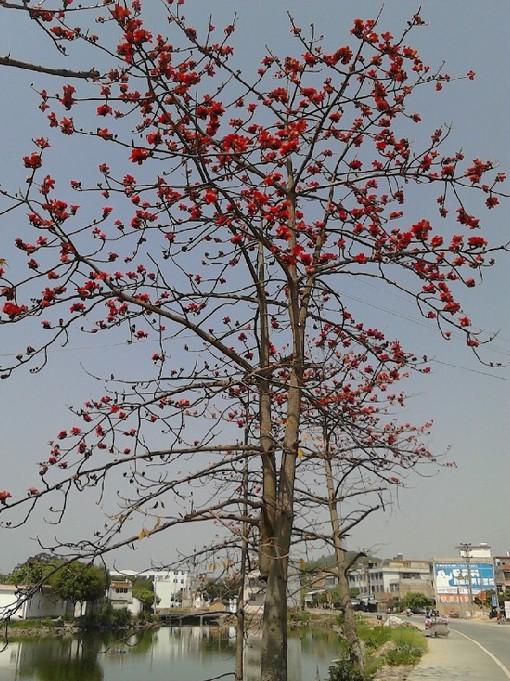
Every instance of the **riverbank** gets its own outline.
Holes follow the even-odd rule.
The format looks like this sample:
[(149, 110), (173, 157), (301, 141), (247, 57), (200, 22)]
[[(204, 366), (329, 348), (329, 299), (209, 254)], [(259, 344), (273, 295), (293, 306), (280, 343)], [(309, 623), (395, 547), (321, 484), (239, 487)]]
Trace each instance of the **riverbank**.
[[(189, 627), (167, 626), (162, 622), (147, 622), (135, 623), (131, 626), (113, 628), (96, 627), (85, 630), (76, 622), (49, 620), (35, 620), (30, 622), (20, 621), (12, 623), (8, 630), (8, 640), (12, 642), (25, 640), (40, 644), (66, 645), (74, 640), (104, 639), (109, 641), (108, 646), (113, 646), (112, 650), (117, 650), (115, 642), (119, 641), (124, 644), (134, 636), (153, 635), (160, 638), (170, 636), (177, 640), (188, 636), (192, 630), (207, 631), (207, 635), (233, 645), (233, 627)], [(373, 619), (361, 619), (358, 623), (360, 637), (366, 653), (368, 677), (374, 681), (405, 681), (428, 646), (425, 639), (415, 627), (407, 623), (394, 627), (384, 627)], [(315, 654), (330, 647), (334, 653), (322, 660), (329, 665), (332, 660), (342, 658), (347, 652), (342, 636), (338, 613), (305, 613), (292, 613), (289, 619), (289, 639), (300, 640), (305, 647), (312, 641)], [(258, 627), (247, 653), (251, 656), (253, 645), (259, 646)], [(130, 644), (123, 652), (136, 651), (137, 647)], [(328, 674), (320, 677), (323, 681), (328, 678)]]
[(133, 634), (151, 629), (159, 628), (160, 623), (138, 622), (125, 627), (110, 628), (102, 626), (95, 626), (84, 628), (77, 621), (42, 620), (18, 620), (9, 624), (7, 628), (7, 636), (8, 640), (15, 640), (27, 638), (56, 638), (58, 639), (79, 637), (89, 633), (115, 633), (124, 634), (128, 632)]

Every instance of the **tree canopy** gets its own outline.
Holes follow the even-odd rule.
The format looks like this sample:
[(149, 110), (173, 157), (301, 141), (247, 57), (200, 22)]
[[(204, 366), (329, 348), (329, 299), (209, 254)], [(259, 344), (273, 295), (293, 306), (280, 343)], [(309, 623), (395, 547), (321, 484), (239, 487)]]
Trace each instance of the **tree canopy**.
[(104, 569), (78, 561), (69, 563), (62, 559), (42, 555), (31, 558), (16, 567), (7, 578), (10, 583), (29, 586), (44, 583), (52, 587), (55, 593), (64, 600), (74, 603), (89, 601), (93, 601), (105, 595), (106, 583), (106, 577)]
[[(338, 507), (348, 475), (356, 480), (349, 498), (361, 499), (361, 511), (335, 531), (335, 548), (357, 521), (384, 504), (384, 496), (415, 468), (437, 466), (440, 458), (426, 444), (431, 423), (412, 424), (396, 415), (405, 404), (404, 380), (413, 372), (429, 373), (429, 357), (404, 347), (401, 339), (352, 308), (346, 289), (363, 279), (375, 287), (374, 297), (390, 290), (412, 301), (423, 318), (446, 340), (456, 333), (477, 356), (487, 336), (470, 320), (467, 295), (507, 243), (490, 244), (482, 228), (484, 214), (501, 203), (506, 175), (482, 155), (470, 158), (449, 143), (450, 126), (430, 129), (415, 108), (417, 91), (439, 92), (454, 79), (443, 67), (430, 67), (412, 44), (412, 34), (426, 24), (418, 12), (391, 33), (378, 18), (355, 19), (345, 42), (334, 34), (334, 44), (288, 20), (294, 47), (287, 54), (269, 48), (251, 68), (241, 68), (235, 52), (235, 24), (190, 26), (180, 0), (159, 6), (168, 37), (151, 26), (140, 0), (77, 7), (64, 0), (56, 11), (39, 5), (4, 3), (1, 13), (18, 11), (57, 47), (61, 67), (31, 64), (8, 57), (1, 64), (47, 74), (52, 85), (36, 86), (46, 131), (34, 133), (20, 162), (27, 172), (23, 187), (2, 187), (3, 248), (0, 270), (1, 326), (19, 328), (22, 345), (14, 358), (0, 359), (3, 379), (28, 366), (36, 374), (50, 361), (50, 350), (82, 334), (138, 347), (140, 362), (134, 367), (120, 361), (100, 377), (103, 388), (72, 407), (71, 421), (57, 428), (49, 450), (38, 462), (39, 482), (25, 490), (0, 490), (0, 513), (7, 529), (19, 527), (50, 499), (53, 521), (62, 523), (71, 494), (96, 493), (108, 519), (92, 538), (57, 543), (57, 547), (89, 560), (185, 523), (207, 522), (232, 534), (238, 545), (249, 536), (266, 589), (262, 639), (262, 681), (286, 681), (288, 563), (294, 542), (322, 540), (321, 509)], [(87, 171), (78, 174), (70, 161), (63, 176), (52, 169), (57, 153), (65, 157), (81, 142)], [(82, 69), (67, 69), (65, 54), (77, 48)], [(328, 495), (316, 481), (327, 463)]]

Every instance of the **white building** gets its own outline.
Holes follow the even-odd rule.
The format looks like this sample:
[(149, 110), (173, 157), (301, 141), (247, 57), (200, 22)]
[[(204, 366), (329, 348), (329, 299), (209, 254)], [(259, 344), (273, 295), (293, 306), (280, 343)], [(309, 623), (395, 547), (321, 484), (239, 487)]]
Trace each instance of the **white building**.
[(183, 571), (159, 570), (149, 570), (140, 572), (129, 570), (110, 571), (111, 578), (124, 578), (133, 579), (137, 577), (142, 577), (153, 580), (155, 597), (155, 612), (158, 613), (173, 608), (180, 607), (184, 599), (189, 598), (190, 581), (188, 573)]
[[(267, 584), (260, 576), (259, 571), (252, 571), (246, 576), (243, 594), (243, 608), (247, 614), (257, 616), (262, 616), (264, 607), (265, 596)], [(287, 582), (287, 608), (300, 608), (300, 595), (301, 589), (298, 574), (290, 571)]]
[(475, 545), (467, 544), (458, 546), (460, 558), (469, 558), (475, 560), (480, 560), (484, 561), (488, 560), (492, 560), (492, 555), (491, 546), (484, 542)]
[(421, 592), (430, 597), (433, 595), (433, 583), (431, 562), (427, 561), (415, 560), (406, 560), (400, 555), (395, 558), (369, 563), (364, 567), (351, 571), (348, 576), (350, 587), (359, 589), (359, 597), (380, 600), (388, 600), (393, 597), (401, 598), (407, 593)]
[(132, 587), (132, 583), (128, 578), (120, 581), (111, 581), (108, 591), (107, 597), (114, 610), (126, 609), (131, 613), (133, 617), (137, 617), (143, 611), (143, 605), (140, 600), (133, 596)]
[(27, 587), (0, 584), (0, 617), (9, 616), (14, 620), (22, 620), (40, 618), (51, 618), (72, 615), (75, 607), (70, 603), (64, 601), (53, 593), (50, 587), (43, 587), (27, 598), (24, 597), (24, 591)]

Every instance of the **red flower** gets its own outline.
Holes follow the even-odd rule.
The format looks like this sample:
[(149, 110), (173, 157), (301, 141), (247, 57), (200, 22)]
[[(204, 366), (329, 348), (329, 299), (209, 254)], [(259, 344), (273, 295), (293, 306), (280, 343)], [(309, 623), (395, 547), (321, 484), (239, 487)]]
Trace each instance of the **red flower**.
[(206, 204), (212, 204), (216, 202), (218, 197), (216, 191), (212, 189), (208, 189), (205, 193), (204, 196), (204, 200)]
[(11, 320), (18, 316), (27, 311), (27, 307), (23, 305), (18, 305), (12, 302), (5, 302), (2, 309), (4, 314), (6, 314)]
[(0, 490), (0, 502), (5, 505), (8, 498), (12, 497), (11, 493), (5, 490)]
[(152, 38), (152, 34), (146, 30), (142, 28), (135, 30), (132, 34), (132, 42), (136, 44), (141, 44), (150, 41)]
[(485, 247), (488, 243), (486, 239), (480, 236), (471, 236), (473, 237), (469, 237), (468, 242), (469, 247), (474, 248), (481, 248)]
[(144, 148), (138, 148), (133, 148), (130, 156), (130, 160), (134, 163), (138, 163), (140, 165), (147, 159), (150, 154), (150, 151)]
[(112, 114), (113, 110), (111, 109), (113, 108), (106, 104), (104, 104), (97, 107), (96, 112), (98, 116), (106, 116)]
[(41, 155), (35, 152), (28, 156), (23, 157), (24, 164), (26, 168), (35, 169), (40, 168), (42, 164)]
[(63, 88), (63, 94), (61, 98), (61, 102), (65, 108), (69, 110), (75, 102), (73, 95), (76, 91), (75, 87), (71, 85), (65, 85)]
[(61, 131), (63, 134), (70, 135), (74, 133), (74, 127), (73, 120), (70, 118), (65, 117), (61, 119), (60, 125)]
[(130, 10), (122, 5), (116, 5), (111, 11), (114, 18), (122, 24), (130, 15)]

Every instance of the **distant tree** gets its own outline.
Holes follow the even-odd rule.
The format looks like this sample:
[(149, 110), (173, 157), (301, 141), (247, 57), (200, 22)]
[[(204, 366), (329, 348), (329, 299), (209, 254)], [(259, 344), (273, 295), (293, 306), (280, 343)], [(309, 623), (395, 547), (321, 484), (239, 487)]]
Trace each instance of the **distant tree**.
[(499, 601), (500, 607), (504, 607), (505, 601), (510, 601), (510, 589), (506, 588), (504, 592), (499, 594)]
[(79, 562), (75, 562), (64, 565), (56, 571), (49, 580), (49, 584), (53, 587), (55, 591), (62, 599), (73, 603), (90, 601), (94, 601), (104, 595), (106, 586), (106, 579), (104, 571), (100, 567)]
[(145, 577), (136, 577), (133, 583), (133, 596), (142, 602), (145, 611), (150, 611), (154, 604), (155, 598), (154, 585), (152, 580)]
[(420, 592), (415, 593), (407, 593), (401, 600), (401, 604), (403, 608), (408, 608), (412, 609), (430, 607), (434, 602), (424, 594)]
[(46, 583), (53, 588), (55, 593), (64, 600), (75, 603), (95, 600), (104, 594), (106, 586), (106, 578), (103, 570), (96, 566), (77, 561), (69, 563), (60, 558), (45, 554), (41, 554), (30, 558), (15, 567), (12, 573), (6, 577), (6, 582), (19, 585), (37, 585)]
[(239, 585), (239, 576), (234, 575), (232, 576), (226, 577), (211, 581), (206, 585), (205, 590), (210, 599), (223, 601), (238, 597)]
[(18, 564), (7, 578), (8, 583), (19, 585), (28, 585), (37, 584), (46, 579), (55, 567), (55, 559), (48, 558), (44, 556), (32, 556), (22, 563)]

